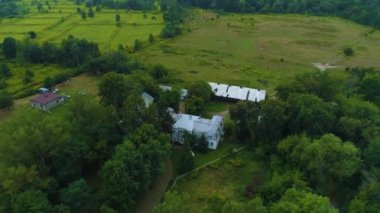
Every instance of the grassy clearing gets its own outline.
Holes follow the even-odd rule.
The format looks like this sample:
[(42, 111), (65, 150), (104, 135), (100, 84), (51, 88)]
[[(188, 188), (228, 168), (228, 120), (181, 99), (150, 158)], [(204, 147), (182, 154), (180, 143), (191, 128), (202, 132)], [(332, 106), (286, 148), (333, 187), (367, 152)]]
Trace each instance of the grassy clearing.
[(260, 170), (260, 164), (255, 161), (252, 157), (252, 152), (248, 151), (243, 151), (236, 155), (232, 156), (209, 166), (197, 172), (195, 172), (178, 182), (174, 189), (180, 193), (185, 192), (190, 195), (192, 206), (191, 212), (206, 212), (209, 200), (217, 197), (227, 201), (232, 199), (236, 200), (244, 200), (244, 194), (245, 186), (248, 185), (252, 178), (252, 174), (256, 171)]
[(226, 103), (222, 102), (212, 101), (205, 106), (205, 112), (203, 113), (203, 117), (210, 118), (212, 118), (213, 115), (220, 115), (224, 117), (226, 119), (224, 120), (229, 120), (229, 115), (228, 117), (229, 112), (228, 110), (233, 103)]
[[(68, 0), (61, 0), (56, 3), (50, 2), (51, 9), (44, 13), (37, 12), (37, 6), (32, 6), (30, 1), (25, 0), (20, 3), (25, 5), (30, 9), (30, 13), (24, 17), (18, 18), (5, 18), (0, 20), (0, 40), (3, 40), (4, 37), (11, 36), (17, 39), (22, 39), (26, 38), (29, 31), (35, 31), (37, 34), (37, 41), (41, 43), (45, 41), (56, 43), (60, 43), (62, 39), (66, 38), (70, 35), (99, 43), (99, 45), (102, 51), (108, 51), (116, 49), (119, 45), (126, 46), (132, 46), (136, 38), (146, 42), (151, 34), (158, 37), (164, 25), (163, 20), (162, 13), (158, 12), (146, 12), (144, 17), (143, 11), (135, 11), (103, 9), (98, 12), (93, 8), (95, 12), (94, 18), (87, 17), (84, 21), (77, 11), (78, 6), (87, 13), (88, 9), (83, 5), (79, 6)], [(120, 26), (116, 26), (115, 15), (120, 13)]]
[(280, 83), (286, 81), (296, 74), (314, 69), (311, 63), (320, 62), (325, 63), (342, 51), (344, 47), (356, 45), (358, 41), (362, 41), (354, 57), (344, 59), (338, 62), (337, 70), (341, 70), (348, 66), (370, 66), (380, 68), (380, 61), (376, 59), (380, 58), (380, 32), (378, 31), (368, 36), (364, 35), (370, 32), (371, 28), (363, 26), (337, 18), (294, 15), (245, 15), (237, 14), (225, 15), (218, 17), (214, 14), (203, 11), (198, 11), (199, 15), (189, 24), (192, 31), (172, 40), (164, 41), (135, 54), (140, 58), (153, 64), (160, 63), (175, 70), (183, 81), (204, 80), (228, 83), (265, 89), (272, 91)]
[[(15, 62), (6, 63), (12, 72), (12, 76), (6, 80), (8, 87), (8, 91), (11, 93), (15, 93), (27, 87), (30, 88), (35, 89), (39, 88), (44, 80), (48, 76), (54, 76), (61, 73), (65, 73), (69, 72), (69, 69), (56, 65), (29, 64), (21, 64), (15, 61)], [(34, 76), (32, 82), (28, 84), (24, 84), (23, 79), (27, 70), (33, 71)]]
[[(62, 118), (66, 115), (67, 111), (67, 103), (64, 104), (52, 109), (51, 113), (43, 112), (43, 111), (31, 108), (29, 104), (32, 97), (27, 97), (25, 98), (16, 100), (14, 108), (10, 110), (0, 110), (0, 138), (3, 138), (4, 132), (4, 128), (8, 122), (19, 120), (24, 118), (24, 116), (30, 116), (37, 119), (41, 119), (41, 117), (52, 116), (58, 118)], [(73, 78), (67, 82), (57, 86), (60, 90), (60, 94), (64, 95), (68, 95), (72, 96), (77, 94), (80, 92), (85, 92), (87, 95), (96, 96), (98, 92), (97, 86), (100, 78), (88, 75), (81, 75)]]

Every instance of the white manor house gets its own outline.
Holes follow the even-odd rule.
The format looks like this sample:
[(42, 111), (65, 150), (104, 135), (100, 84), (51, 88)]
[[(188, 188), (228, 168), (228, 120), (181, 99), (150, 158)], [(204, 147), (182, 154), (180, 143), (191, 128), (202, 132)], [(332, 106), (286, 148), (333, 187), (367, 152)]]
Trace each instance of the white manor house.
[(200, 116), (191, 115), (187, 114), (177, 114), (170, 110), (170, 112), (175, 122), (173, 126), (173, 130), (172, 137), (173, 142), (184, 143), (184, 137), (185, 131), (192, 134), (196, 134), (200, 138), (203, 134), (208, 142), (208, 149), (217, 149), (218, 145), (222, 141), (224, 133), (224, 121), (223, 116), (215, 115), (210, 119), (201, 118)]

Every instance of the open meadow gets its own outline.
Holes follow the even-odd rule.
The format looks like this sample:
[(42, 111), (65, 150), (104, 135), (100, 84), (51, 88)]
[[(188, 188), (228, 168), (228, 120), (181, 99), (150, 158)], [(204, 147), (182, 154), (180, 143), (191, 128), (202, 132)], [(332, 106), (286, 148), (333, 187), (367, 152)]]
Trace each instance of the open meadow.
[[(0, 41), (9, 36), (19, 39), (27, 38), (28, 32), (33, 31), (37, 33), (37, 41), (41, 43), (47, 41), (55, 43), (59, 43), (70, 35), (98, 43), (101, 51), (108, 51), (117, 49), (119, 45), (126, 46), (133, 46), (135, 40), (148, 41), (150, 33), (155, 36), (159, 35), (164, 25), (161, 12), (149, 12), (121, 10), (106, 9), (102, 7), (101, 11), (96, 11), (95, 7), (93, 7), (95, 14), (92, 18), (87, 16), (86, 19), (82, 19), (81, 14), (77, 12), (77, 8), (81, 8), (84, 12), (88, 13), (88, 9), (83, 5), (77, 5), (72, 2), (67, 0), (49, 1), (50, 9), (44, 4), (43, 12), (38, 12), (36, 5), (32, 5), (30, 1), (25, 0), (20, 3), (31, 10), (25, 17), (11, 18), (5, 18), (0, 20)], [(120, 14), (120, 26), (116, 22), (116, 14)]]
[[(200, 10), (189, 24), (190, 31), (172, 40), (162, 41), (135, 54), (142, 60), (155, 64), (162, 64), (175, 70), (183, 81), (204, 80), (259, 88), (271, 91), (280, 83), (289, 79), (296, 74), (315, 69), (311, 63), (326, 63), (337, 58), (343, 58), (335, 63), (338, 67), (334, 70), (342, 70), (348, 66), (359, 66), (380, 68), (380, 31), (374, 31), (369, 27), (360, 25), (338, 18), (295, 15), (246, 15), (238, 14), (220, 15)], [(344, 47), (351, 47), (355, 49), (355, 55), (345, 59), (342, 54)]]
[(190, 174), (183, 179), (177, 182), (177, 185), (172, 189), (175, 191), (188, 194), (190, 197), (191, 205), (183, 204), (190, 208), (190, 212), (212, 212), (216, 209), (209, 209), (215, 205), (233, 200), (243, 201), (247, 198), (244, 197), (245, 187), (252, 181), (253, 173), (261, 171), (262, 168), (259, 163), (253, 159), (253, 155), (251, 151), (245, 150), (241, 152), (221, 160), (209, 166), (198, 171), (196, 171)]

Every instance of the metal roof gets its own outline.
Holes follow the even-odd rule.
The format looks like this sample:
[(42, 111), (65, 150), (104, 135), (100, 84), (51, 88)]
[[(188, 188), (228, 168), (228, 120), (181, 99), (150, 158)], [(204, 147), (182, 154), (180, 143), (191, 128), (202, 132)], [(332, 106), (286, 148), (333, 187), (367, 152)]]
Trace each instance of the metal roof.
[(266, 91), (264, 90), (260, 90), (251, 88), (235, 86), (231, 85), (214, 83), (215, 82), (209, 82), (209, 86), (210, 85), (215, 96), (220, 97), (228, 98), (238, 100), (245, 100), (255, 102), (259, 102), (265, 100), (266, 96)]

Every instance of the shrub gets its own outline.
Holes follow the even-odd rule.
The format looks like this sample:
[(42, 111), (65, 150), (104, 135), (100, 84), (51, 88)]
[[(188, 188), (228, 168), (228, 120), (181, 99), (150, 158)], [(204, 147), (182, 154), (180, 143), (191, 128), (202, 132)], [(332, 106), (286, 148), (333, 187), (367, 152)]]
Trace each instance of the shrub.
[(8, 109), (12, 107), (13, 105), (14, 104), (12, 95), (5, 90), (1, 90), (0, 93), (0, 109), (4, 109), (6, 108)]
[(346, 56), (352, 56), (354, 54), (354, 50), (352, 48), (348, 47), (343, 50), (345, 51), (343, 51)]

